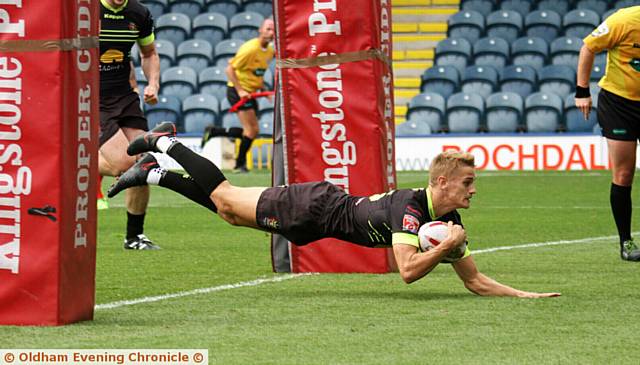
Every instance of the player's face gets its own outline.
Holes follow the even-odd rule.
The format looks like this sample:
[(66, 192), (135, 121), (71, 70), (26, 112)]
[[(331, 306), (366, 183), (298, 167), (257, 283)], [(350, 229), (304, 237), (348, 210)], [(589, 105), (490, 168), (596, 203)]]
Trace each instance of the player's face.
[(123, 5), (124, 4), (126, 0), (108, 0), (111, 4), (111, 5), (115, 7), (119, 7)]
[(264, 21), (264, 22), (259, 30), (259, 35), (261, 39), (264, 43), (268, 43), (272, 41), (274, 37), (274, 23), (272, 20), (268, 19)]
[(443, 189), (446, 193), (448, 200), (458, 208), (463, 208), (465, 209), (470, 207), (470, 201), (473, 195), (476, 193), (475, 182), (476, 175), (474, 167), (464, 166), (453, 172), (447, 181), (446, 185)]

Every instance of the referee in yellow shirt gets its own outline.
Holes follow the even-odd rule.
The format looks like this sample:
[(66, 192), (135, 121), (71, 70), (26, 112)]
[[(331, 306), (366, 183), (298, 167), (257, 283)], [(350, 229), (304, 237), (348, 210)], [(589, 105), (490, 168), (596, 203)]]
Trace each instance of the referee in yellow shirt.
[(640, 261), (640, 250), (631, 237), (631, 219), (632, 213), (631, 190), (636, 164), (636, 150), (637, 142), (640, 137), (640, 5), (619, 10), (610, 16), (596, 29), (584, 39), (584, 44), (580, 52), (577, 70), (577, 81), (575, 103), (587, 119), (593, 102), (589, 92), (589, 82), (595, 54), (604, 50), (608, 51), (606, 72), (599, 84), (601, 90), (598, 96), (597, 116), (604, 138), (606, 136), (612, 172), (612, 181), (610, 193), (610, 204), (620, 239), (620, 252), (622, 260), (633, 261)]

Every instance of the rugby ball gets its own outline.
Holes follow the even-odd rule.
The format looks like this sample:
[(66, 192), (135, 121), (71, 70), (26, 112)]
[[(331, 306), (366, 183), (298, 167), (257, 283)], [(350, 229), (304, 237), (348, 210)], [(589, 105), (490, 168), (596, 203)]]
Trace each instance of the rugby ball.
[(444, 222), (440, 221), (434, 221), (423, 224), (420, 228), (418, 233), (419, 239), (420, 247), (422, 251), (427, 251), (435, 247), (441, 243), (447, 237), (448, 233), (448, 224)]

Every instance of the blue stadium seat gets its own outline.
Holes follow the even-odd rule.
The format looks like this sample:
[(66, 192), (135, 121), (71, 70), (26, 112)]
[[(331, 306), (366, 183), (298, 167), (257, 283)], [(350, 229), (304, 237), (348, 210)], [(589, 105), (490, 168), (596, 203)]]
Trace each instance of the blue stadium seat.
[[(613, 6), (613, 9), (617, 9), (629, 7), (633, 6), (640, 5), (640, 1), (636, 0), (619, 0), (615, 2)], [(603, 19), (607, 19), (605, 18), (603, 17)]]
[(258, 116), (260, 116), (264, 114), (265, 113), (273, 113), (274, 109), (274, 103), (269, 100), (270, 99), (266, 97), (262, 97), (257, 99), (258, 101)]
[(396, 126), (395, 131), (395, 135), (399, 137), (414, 136), (419, 136), (428, 135), (432, 133), (430, 126), (426, 122), (412, 120), (408, 120)]
[(160, 61), (160, 70), (165, 70), (175, 65), (176, 63), (176, 52), (174, 43), (168, 40), (164, 39), (155, 39), (155, 45)]
[(536, 89), (537, 83), (536, 70), (529, 66), (516, 66), (512, 65), (503, 69), (500, 81), (500, 91), (505, 92), (511, 92), (519, 94), (524, 99)]
[(604, 13), (603, 12), (602, 18), (601, 16), (602, 21), (606, 20), (609, 16), (616, 12), (619, 9), (613, 8), (611, 9), (610, 9)]
[(514, 42), (519, 36), (523, 28), (523, 18), (519, 13), (507, 10), (499, 10), (490, 14), (487, 18), (485, 27), (487, 36), (492, 37), (499, 37), (504, 39), (510, 43)]
[(178, 46), (177, 53), (178, 66), (186, 66), (192, 68), (197, 73), (198, 73), (208, 67), (212, 62), (213, 47), (211, 45), (208, 41), (200, 39), (191, 39), (183, 42)]
[(607, 60), (607, 52), (605, 51), (598, 53), (595, 56), (594, 60), (594, 64), (606, 64)]
[(448, 38), (465, 38), (472, 44), (476, 42), (480, 38), (484, 31), (484, 17), (481, 13), (471, 10), (463, 10), (456, 13), (448, 19)]
[(442, 130), (445, 122), (446, 109), (445, 100), (443, 96), (437, 93), (430, 92), (426, 92), (417, 95), (410, 100), (407, 111), (406, 119), (417, 122), (418, 121), (428, 124), (432, 133)]
[(486, 100), (485, 116), (488, 132), (515, 132), (522, 129), (521, 122), (523, 114), (523, 100), (519, 94), (508, 92), (500, 92), (490, 95)]
[(461, 91), (467, 93), (475, 93), (480, 95), (485, 98), (492, 94), (496, 90), (498, 83), (498, 71), (492, 66), (480, 66), (476, 65), (467, 67), (462, 77), (461, 86)]
[(181, 117), (181, 103), (179, 99), (174, 96), (168, 95), (159, 95), (158, 102), (154, 105), (147, 105), (145, 108), (145, 115), (147, 119), (149, 128), (151, 129), (161, 122), (167, 121), (179, 124)]
[(525, 101), (525, 123), (528, 132), (556, 132), (562, 124), (563, 112), (563, 103), (561, 97), (553, 93), (547, 93), (539, 92), (530, 95)]
[(475, 65), (490, 65), (499, 69), (505, 66), (510, 58), (510, 45), (503, 38), (488, 37), (479, 39), (474, 45), (473, 52), (474, 62)]
[(228, 64), (229, 59), (233, 58), (240, 47), (244, 43), (242, 40), (234, 39), (226, 39), (215, 45), (214, 56), (214, 62), (216, 66), (226, 68)]
[(445, 98), (447, 98), (457, 90), (460, 82), (460, 76), (456, 68), (452, 66), (435, 66), (428, 69), (423, 73), (421, 83), (421, 92), (432, 92), (440, 94)]
[(484, 112), (484, 100), (479, 94), (457, 93), (450, 96), (447, 101), (447, 114), (448, 128), (450, 133), (474, 133), (479, 131), (480, 129)]
[(216, 96), (218, 100), (222, 100), (226, 98), (227, 82), (227, 78), (224, 67), (210, 67), (201, 71), (198, 78), (199, 84), (199, 93), (208, 94)]
[(598, 14), (588, 9), (575, 9), (564, 15), (563, 20), (563, 24), (565, 36), (570, 37), (576, 37), (582, 39), (591, 33), (600, 23), (600, 18)]
[(189, 67), (185, 67), (175, 66), (177, 67), (172, 67), (162, 72), (161, 77), (161, 93), (164, 95), (171, 95), (175, 96), (182, 101), (187, 97), (193, 94), (197, 89), (197, 75), (195, 71)]
[(241, 7), (241, 0), (206, 0), (205, 5), (207, 12), (213, 12), (222, 14), (228, 19), (240, 11)]
[(463, 0), (461, 6), (461, 10), (470, 11), (476, 11), (480, 13), (485, 17), (495, 10), (495, 1), (491, 0)]
[(157, 39), (165, 39), (170, 41), (177, 45), (190, 37), (191, 27), (191, 20), (187, 15), (179, 13), (165, 13), (156, 20), (155, 35)]
[(233, 112), (228, 112), (231, 106), (226, 98), (220, 102), (220, 114), (222, 126), (226, 128), (236, 127), (243, 128), (237, 115), (237, 113)]
[(154, 19), (158, 19), (161, 15), (165, 13), (167, 8), (168, 8), (168, 0), (143, 0), (142, 3), (144, 6), (148, 8), (151, 14)]
[(582, 39), (574, 37), (559, 37), (550, 44), (550, 58), (551, 64), (558, 65), (565, 65), (574, 67), (577, 67), (579, 53), (583, 43)]
[(173, 13), (181, 13), (186, 15), (192, 19), (202, 12), (204, 5), (204, 0), (169, 0), (169, 11)]
[(562, 28), (562, 19), (560, 15), (554, 11), (550, 10), (538, 10), (528, 14), (525, 19), (525, 31), (527, 36), (532, 37), (539, 37), (543, 39), (548, 43), (550, 43), (559, 36)]
[(463, 38), (447, 38), (437, 43), (434, 60), (436, 66), (454, 66), (461, 75), (469, 63), (472, 53), (471, 43)]
[(258, 36), (258, 30), (264, 19), (264, 18), (261, 14), (253, 12), (243, 12), (237, 14), (230, 18), (229, 23), (229, 34), (230, 38), (241, 39), (245, 41), (254, 38)]
[(591, 109), (588, 120), (585, 120), (582, 113), (575, 105), (575, 100), (574, 95), (567, 95), (565, 101), (565, 116), (566, 130), (569, 132), (594, 132), (594, 126), (597, 125), (597, 114), (596, 110), (597, 106), (595, 102)]
[(260, 116), (258, 121), (259, 127), (259, 134), (264, 137), (269, 137), (273, 135), (274, 113), (272, 109), (271, 111), (264, 111)]
[(208, 41), (213, 45), (218, 43), (227, 37), (228, 30), (228, 21), (226, 17), (219, 13), (203, 13), (194, 18), (192, 25), (193, 38), (200, 39), (204, 39)]
[(274, 76), (273, 72), (271, 68), (267, 68), (263, 77), (263, 82), (265, 89), (269, 90), (273, 90), (274, 88)]
[(590, 77), (590, 88), (592, 92), (592, 95), (594, 95), (594, 90), (599, 91), (600, 87), (599, 89), (598, 83), (603, 76), (604, 76), (606, 68), (606, 64), (594, 64), (592, 68), (592, 71)]
[(575, 78), (576, 76), (575, 71), (572, 67), (565, 65), (549, 65), (542, 68), (538, 74), (539, 91), (547, 93), (555, 93), (563, 98), (570, 94), (574, 90), (575, 84)]
[(261, 14), (264, 18), (273, 17), (273, 8), (271, 0), (243, 0), (243, 10), (246, 11), (255, 12)]
[(553, 11), (559, 14), (560, 16), (564, 16), (568, 12), (570, 8), (570, 0), (539, 0), (537, 6), (537, 10)]
[(182, 106), (182, 115), (184, 127), (184, 131), (187, 133), (203, 133), (206, 126), (216, 123), (218, 113), (219, 103), (217, 98), (208, 94), (194, 94), (184, 99)]
[(597, 14), (603, 14), (609, 9), (609, 5), (607, 1), (603, 0), (578, 0), (575, 7), (577, 9), (586, 9), (594, 11)]
[(499, 2), (500, 10), (506, 10), (518, 12), (523, 18), (530, 12), (533, 6), (534, 0), (503, 0)]
[(549, 47), (547, 43), (544, 39), (537, 37), (523, 37), (516, 40), (512, 45), (511, 61), (514, 65), (523, 66), (530, 66), (539, 71), (547, 62), (549, 51)]

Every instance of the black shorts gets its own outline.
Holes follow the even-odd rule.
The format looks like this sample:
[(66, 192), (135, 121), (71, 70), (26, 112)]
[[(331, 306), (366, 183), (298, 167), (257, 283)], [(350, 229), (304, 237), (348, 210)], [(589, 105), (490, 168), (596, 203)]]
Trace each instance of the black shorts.
[(266, 189), (259, 198), (256, 215), (257, 223), (262, 229), (282, 235), (296, 245), (304, 245), (317, 240), (328, 237), (329, 221), (334, 208), (347, 194), (342, 190), (334, 185), (327, 182), (310, 182)]
[(630, 100), (610, 92), (602, 88), (598, 96), (597, 114), (598, 122), (602, 129), (602, 135), (608, 139), (628, 141), (634, 141), (640, 139), (640, 101)]
[(99, 144), (102, 145), (117, 133), (118, 129), (125, 127), (133, 128), (148, 131), (148, 123), (140, 107), (140, 99), (138, 94), (131, 90), (128, 94), (114, 96), (106, 95), (100, 95), (100, 129)]
[[(237, 91), (234, 87), (227, 86), (227, 99), (232, 107), (236, 103), (241, 100)], [(238, 110), (248, 110), (253, 109), (257, 115), (258, 109), (258, 104), (256, 99), (251, 99), (238, 108)]]

